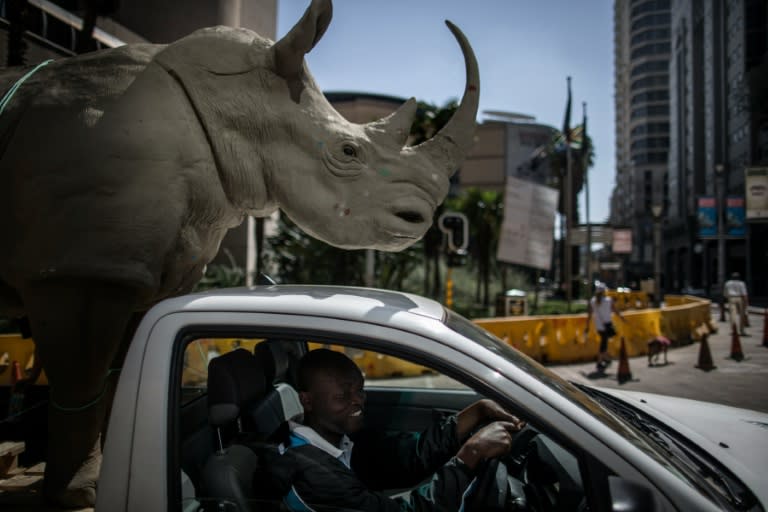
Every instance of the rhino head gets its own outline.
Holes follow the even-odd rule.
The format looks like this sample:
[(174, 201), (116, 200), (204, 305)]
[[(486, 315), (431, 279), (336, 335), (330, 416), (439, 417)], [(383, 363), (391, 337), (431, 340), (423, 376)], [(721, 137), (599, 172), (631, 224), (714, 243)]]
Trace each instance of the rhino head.
[[(249, 106), (233, 117), (219, 121), (216, 129), (207, 129), (214, 147), (218, 147), (219, 174), (231, 203), (245, 213), (259, 217), (278, 207), (307, 233), (334, 246), (347, 249), (372, 248), (391, 251), (402, 250), (421, 238), (431, 225), (434, 212), (448, 192), (450, 177), (460, 166), (473, 141), (479, 94), (479, 74), (476, 58), (466, 38), (454, 24), (446, 22), (462, 49), (466, 67), (466, 87), (460, 105), (448, 124), (426, 142), (416, 146), (405, 146), (416, 111), (416, 102), (412, 97), (390, 116), (364, 125), (348, 122), (329, 103), (307, 69), (303, 57), (317, 44), (331, 21), (332, 8), (330, 0), (313, 0), (300, 21), (281, 39), (273, 44), (246, 31), (219, 33), (189, 54), (209, 53), (208, 71), (218, 78), (217, 86), (199, 95), (207, 106), (205, 118), (209, 121), (234, 107), (222, 107), (215, 102), (231, 104), (234, 96), (245, 103), (258, 105), (258, 116), (248, 115)], [(236, 85), (227, 91), (223, 78), (237, 75)], [(243, 134), (258, 134), (258, 141), (235, 139)], [(239, 42), (224, 49), (220, 47), (226, 39)], [(239, 47), (248, 46), (250, 54), (244, 58)], [(213, 81), (193, 79), (189, 84), (205, 84)], [(166, 53), (185, 46), (171, 44)], [(268, 97), (257, 97), (257, 91), (267, 91)], [(176, 60), (185, 58), (178, 50)]]

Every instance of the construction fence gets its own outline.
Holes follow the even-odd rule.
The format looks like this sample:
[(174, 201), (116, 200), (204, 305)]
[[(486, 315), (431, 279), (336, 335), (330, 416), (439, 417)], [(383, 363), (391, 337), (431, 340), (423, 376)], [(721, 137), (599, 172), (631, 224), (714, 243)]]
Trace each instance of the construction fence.
[[(647, 354), (648, 342), (659, 336), (667, 337), (674, 346), (689, 343), (717, 330), (711, 321), (711, 301), (691, 296), (679, 296), (665, 295), (666, 306), (662, 308), (647, 308), (647, 299), (626, 297), (618, 307), (622, 312), (625, 322), (614, 315), (614, 324), (617, 334), (608, 345), (608, 352), (614, 357), (619, 357), (620, 339), (624, 339), (628, 357)], [(474, 320), (474, 322), (525, 354), (542, 363), (569, 363), (594, 361), (599, 347), (599, 336), (592, 325), (587, 326), (587, 314), (491, 318)], [(643, 303), (646, 309), (632, 309)]]

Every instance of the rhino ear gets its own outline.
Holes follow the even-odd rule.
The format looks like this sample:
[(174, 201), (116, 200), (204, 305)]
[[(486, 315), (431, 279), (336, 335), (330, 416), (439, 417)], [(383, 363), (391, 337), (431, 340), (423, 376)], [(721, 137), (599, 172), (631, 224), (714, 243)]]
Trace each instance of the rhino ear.
[(273, 45), (271, 49), (274, 60), (276, 73), (285, 79), (289, 84), (294, 102), (299, 100), (293, 95), (300, 93), (300, 87), (296, 90), (296, 82), (300, 82), (304, 57), (317, 43), (325, 32), (330, 23), (332, 16), (332, 5), (331, 0), (312, 0), (312, 2), (296, 25), (282, 38)]

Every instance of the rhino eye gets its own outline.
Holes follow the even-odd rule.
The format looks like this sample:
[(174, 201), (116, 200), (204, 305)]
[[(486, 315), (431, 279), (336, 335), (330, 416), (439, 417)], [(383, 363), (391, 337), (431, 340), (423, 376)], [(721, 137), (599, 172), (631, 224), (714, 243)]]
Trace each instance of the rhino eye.
[(349, 157), (356, 157), (357, 155), (357, 151), (355, 147), (349, 144), (344, 144), (342, 148), (343, 154)]

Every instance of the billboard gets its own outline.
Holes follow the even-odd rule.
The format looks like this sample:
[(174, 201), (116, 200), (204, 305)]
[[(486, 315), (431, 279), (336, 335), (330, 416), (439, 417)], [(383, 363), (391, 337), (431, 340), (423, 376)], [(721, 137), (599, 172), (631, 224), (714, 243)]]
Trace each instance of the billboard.
[(768, 167), (753, 167), (745, 170), (746, 219), (748, 221), (768, 221)]
[(699, 238), (714, 238), (718, 236), (717, 213), (717, 207), (715, 198), (710, 196), (698, 197), (698, 204), (697, 217)]
[(623, 229), (613, 228), (612, 252), (618, 254), (628, 254), (632, 252), (632, 229)]
[(544, 270), (550, 270), (554, 240), (554, 224), (558, 198), (558, 190), (509, 176), (507, 176), (505, 192), (504, 215), (496, 259), (503, 262), (520, 264)]

